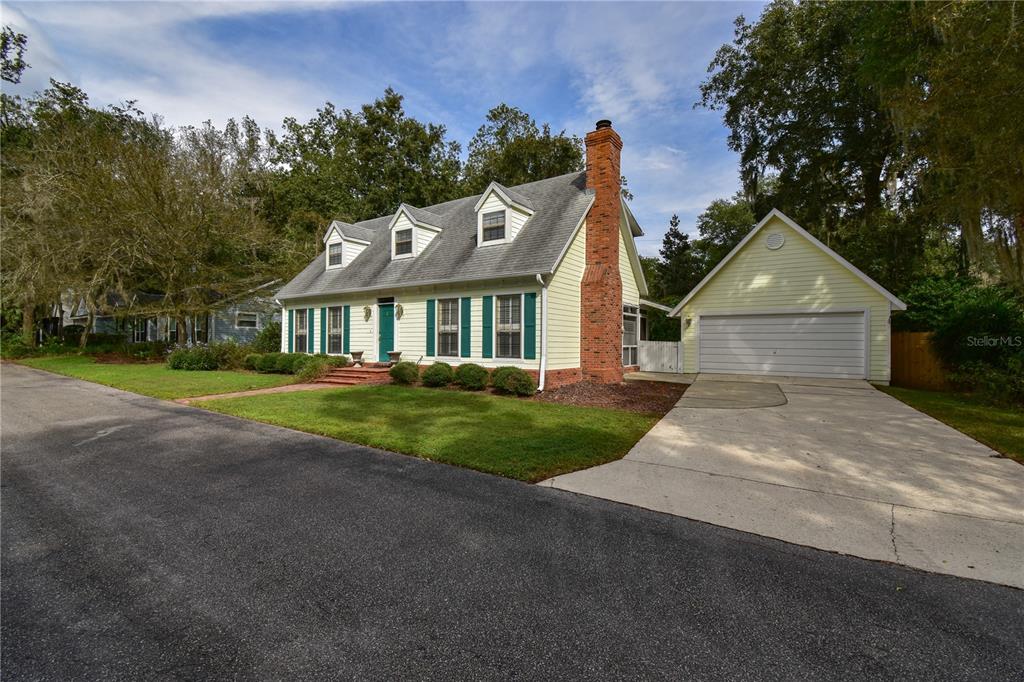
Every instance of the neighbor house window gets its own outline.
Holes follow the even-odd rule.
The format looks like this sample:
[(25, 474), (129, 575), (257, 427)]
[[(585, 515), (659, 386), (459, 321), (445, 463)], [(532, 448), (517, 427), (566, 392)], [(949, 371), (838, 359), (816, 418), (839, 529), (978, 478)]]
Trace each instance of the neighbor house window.
[(521, 358), (521, 340), (522, 330), (521, 299), (520, 295), (497, 296), (496, 323), (496, 356), (500, 358)]
[(294, 334), (294, 350), (300, 352), (305, 352), (307, 348), (307, 313), (305, 309), (300, 310), (296, 310), (294, 316), (295, 327)]
[(412, 229), (403, 229), (395, 232), (395, 255), (403, 255), (412, 254), (413, 248), (412, 233)]
[(168, 318), (167, 336), (167, 340), (172, 343), (177, 343), (178, 339), (178, 329), (177, 320)]
[(238, 312), (236, 315), (236, 319), (235, 326), (238, 328), (257, 328), (258, 324), (258, 314), (254, 312)]
[(623, 306), (622, 357), (622, 362), (624, 366), (638, 365), (638, 309), (633, 306)]
[(484, 214), (482, 218), (483, 238), (484, 242), (490, 241), (505, 240), (505, 228), (506, 224), (504, 211), (498, 211)]
[(135, 318), (132, 323), (133, 329), (133, 342), (138, 343), (146, 342), (148, 339), (148, 320), (141, 318)]
[(341, 354), (343, 351), (343, 308), (339, 306), (329, 308), (328, 313), (328, 348), (327, 352), (330, 354)]
[(459, 356), (459, 299), (440, 299), (438, 303), (438, 313), (439, 321), (437, 329), (438, 339), (438, 356)]
[(343, 243), (336, 243), (328, 245), (328, 266), (342, 266), (342, 255)]

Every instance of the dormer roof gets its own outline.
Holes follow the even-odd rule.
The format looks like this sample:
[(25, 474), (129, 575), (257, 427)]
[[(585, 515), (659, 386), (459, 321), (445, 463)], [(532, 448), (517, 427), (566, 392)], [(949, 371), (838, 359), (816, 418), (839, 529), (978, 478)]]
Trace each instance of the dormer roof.
[(332, 233), (337, 232), (344, 239), (369, 244), (374, 235), (374, 231), (363, 226), (351, 224), (338, 220), (333, 220), (329, 226), (323, 238), (325, 245)]
[(534, 206), (532, 200), (523, 194), (492, 181), (481, 195), (474, 207), (474, 211), (479, 212), (487, 198), (492, 192), (498, 194), (505, 203), (531, 215), (535, 212)]
[(427, 210), (414, 207), (403, 202), (399, 207), (391, 221), (389, 228), (393, 228), (395, 224), (403, 213), (417, 226), (424, 227), (439, 231), (441, 230), (444, 219), (440, 216)]

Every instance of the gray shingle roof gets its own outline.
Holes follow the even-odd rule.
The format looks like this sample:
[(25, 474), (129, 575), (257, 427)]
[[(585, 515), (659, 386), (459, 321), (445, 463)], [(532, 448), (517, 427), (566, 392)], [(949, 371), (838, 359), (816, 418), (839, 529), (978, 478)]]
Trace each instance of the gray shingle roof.
[(425, 222), (437, 221), (441, 231), (424, 251), (414, 258), (392, 260), (389, 225), (394, 215), (383, 216), (350, 226), (367, 232), (370, 243), (347, 267), (326, 271), (322, 254), (318, 255), (308, 266), (278, 292), (278, 299), (283, 300), (314, 296), (442, 283), (454, 283), (552, 272), (559, 258), (588, 209), (594, 194), (585, 187), (585, 172), (578, 172), (517, 186), (512, 191), (529, 201), (536, 211), (511, 243), (476, 248), (477, 222), (474, 207), (480, 195), (458, 199), (426, 208)]
[(355, 225), (337, 220), (333, 220), (330, 226), (336, 228), (341, 232), (342, 236), (346, 238), (364, 241), (371, 241), (374, 235), (373, 231), (361, 225)]

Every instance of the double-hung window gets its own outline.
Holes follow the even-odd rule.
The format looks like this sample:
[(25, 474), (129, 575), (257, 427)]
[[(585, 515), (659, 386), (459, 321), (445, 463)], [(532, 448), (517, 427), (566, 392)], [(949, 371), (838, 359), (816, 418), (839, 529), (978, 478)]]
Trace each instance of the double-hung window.
[(343, 243), (333, 243), (328, 245), (328, 264), (330, 267), (341, 266), (343, 262), (342, 257), (343, 247)]
[(252, 312), (237, 312), (235, 324), (236, 328), (258, 328), (258, 313)]
[(133, 342), (138, 343), (146, 342), (148, 339), (148, 320), (144, 318), (135, 317), (132, 324), (133, 330)]
[(294, 337), (294, 350), (297, 352), (306, 352), (307, 348), (307, 311), (304, 309), (294, 310), (294, 320), (295, 324)]
[(521, 295), (515, 295), (497, 296), (496, 317), (496, 357), (501, 358), (520, 358), (522, 346), (522, 320)]
[(496, 241), (504, 240), (506, 227), (505, 211), (497, 211), (484, 214), (482, 217), (482, 236), (483, 242)]
[(330, 354), (341, 354), (343, 351), (343, 308), (340, 306), (328, 308), (328, 347), (327, 352)]
[(437, 328), (438, 340), (438, 356), (458, 357), (459, 353), (459, 298), (443, 299), (438, 301), (438, 311), (439, 323)]
[(395, 243), (394, 250), (394, 256), (413, 254), (413, 243), (412, 228), (409, 229), (397, 230), (394, 234)]
[(622, 357), (622, 362), (623, 366), (638, 365), (638, 308), (633, 306), (623, 306)]

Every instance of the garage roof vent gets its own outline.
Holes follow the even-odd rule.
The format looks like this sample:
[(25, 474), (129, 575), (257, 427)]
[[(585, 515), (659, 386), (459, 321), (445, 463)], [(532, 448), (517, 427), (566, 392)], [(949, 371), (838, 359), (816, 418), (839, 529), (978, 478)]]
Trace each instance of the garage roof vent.
[(777, 250), (783, 246), (785, 239), (783, 233), (770, 233), (766, 239), (766, 247), (770, 250)]

